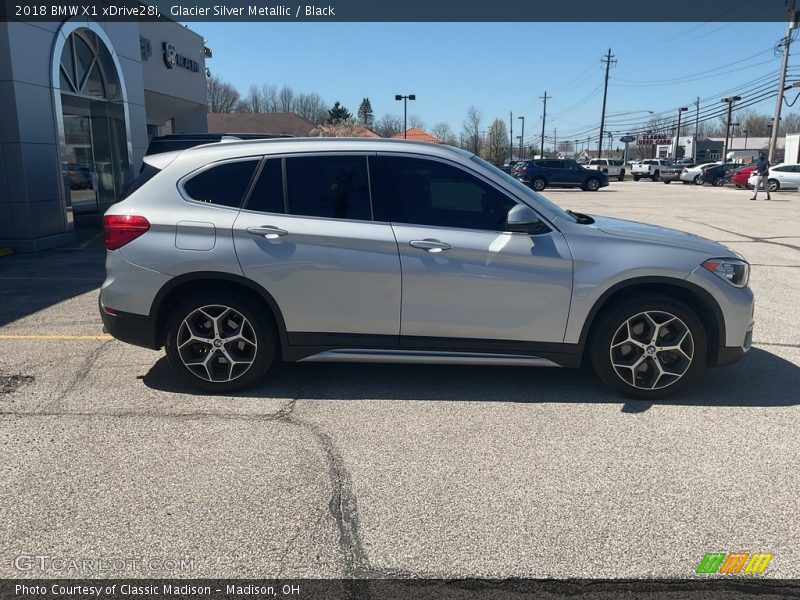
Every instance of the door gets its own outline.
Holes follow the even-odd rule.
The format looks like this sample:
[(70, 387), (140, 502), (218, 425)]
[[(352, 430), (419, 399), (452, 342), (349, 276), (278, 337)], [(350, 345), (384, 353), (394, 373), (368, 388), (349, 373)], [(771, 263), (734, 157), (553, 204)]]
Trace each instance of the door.
[(560, 186), (571, 185), (571, 181), (568, 173), (565, 168), (564, 161), (551, 159), (545, 161), (549, 174), (550, 181), (554, 184)]
[(387, 155), (383, 159), (387, 198), (391, 206), (392, 225), (398, 243), (402, 273), (402, 299), (401, 344), (412, 345), (424, 338), (443, 346), (456, 341), (495, 340), (559, 343), (563, 341), (571, 294), (573, 262), (561, 233), (554, 231), (537, 236), (503, 232), (507, 213), (518, 202), (462, 166), (434, 159)]
[(337, 153), (333, 155), (308, 155), (266, 159), (245, 205), (234, 224), (234, 240), (237, 254), (245, 276), (258, 283), (274, 297), (284, 317), (290, 344), (307, 345), (338, 345), (343, 339), (340, 334), (391, 336), (395, 343), (400, 327), (400, 264), (394, 235), (390, 224), (373, 222), (367, 156)]

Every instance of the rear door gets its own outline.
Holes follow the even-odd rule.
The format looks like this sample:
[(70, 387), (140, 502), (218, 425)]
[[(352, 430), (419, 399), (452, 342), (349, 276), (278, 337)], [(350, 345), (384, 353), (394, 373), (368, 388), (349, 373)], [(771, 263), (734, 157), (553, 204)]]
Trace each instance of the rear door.
[(359, 334), (397, 337), (400, 326), (400, 265), (395, 238), (390, 223), (373, 221), (368, 155), (361, 153), (334, 153), (266, 157), (246, 203), (234, 225), (234, 244), (245, 276), (258, 283), (273, 296), (282, 312), (291, 344), (308, 345), (337, 344), (334, 334)]
[(382, 176), (392, 224), (398, 244), (402, 271), (402, 305), (401, 344), (412, 345), (428, 342), (440, 347), (478, 340), (497, 340), (559, 343), (563, 341), (572, 288), (572, 259), (562, 234), (554, 229), (538, 235), (504, 232), (507, 212), (518, 202), (474, 172), (461, 166), (439, 159), (387, 154), (382, 157)]

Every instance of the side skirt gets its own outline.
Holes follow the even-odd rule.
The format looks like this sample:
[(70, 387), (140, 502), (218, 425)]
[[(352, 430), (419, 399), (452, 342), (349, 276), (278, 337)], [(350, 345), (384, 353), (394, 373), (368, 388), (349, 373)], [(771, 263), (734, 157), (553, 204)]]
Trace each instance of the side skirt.
[(375, 363), (412, 363), (435, 364), (467, 364), (521, 366), (557, 367), (561, 365), (559, 365), (547, 359), (535, 356), (436, 351), (389, 350), (375, 349), (336, 349), (324, 351), (304, 358), (298, 362), (342, 362)]

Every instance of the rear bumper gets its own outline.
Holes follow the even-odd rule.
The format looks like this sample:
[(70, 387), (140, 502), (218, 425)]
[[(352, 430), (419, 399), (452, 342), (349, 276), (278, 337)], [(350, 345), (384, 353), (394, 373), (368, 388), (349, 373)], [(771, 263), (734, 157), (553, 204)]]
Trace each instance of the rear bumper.
[(112, 314), (107, 312), (100, 299), (98, 300), (101, 318), (103, 323), (103, 330), (119, 341), (142, 347), (156, 350), (160, 349), (161, 344), (156, 341), (156, 326), (155, 319), (149, 316), (117, 311)]

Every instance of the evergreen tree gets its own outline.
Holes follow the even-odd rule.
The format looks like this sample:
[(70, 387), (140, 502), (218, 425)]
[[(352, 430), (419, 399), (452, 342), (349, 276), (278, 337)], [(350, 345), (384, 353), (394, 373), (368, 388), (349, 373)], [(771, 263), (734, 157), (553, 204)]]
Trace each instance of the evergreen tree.
[(366, 127), (371, 128), (374, 122), (374, 114), (369, 98), (365, 97), (362, 101), (359, 107), (357, 114), (359, 121), (365, 125)]
[(332, 108), (328, 112), (328, 117), (326, 122), (329, 124), (336, 124), (342, 121), (346, 121), (351, 119), (352, 115), (345, 107), (341, 105), (339, 101), (336, 101)]

